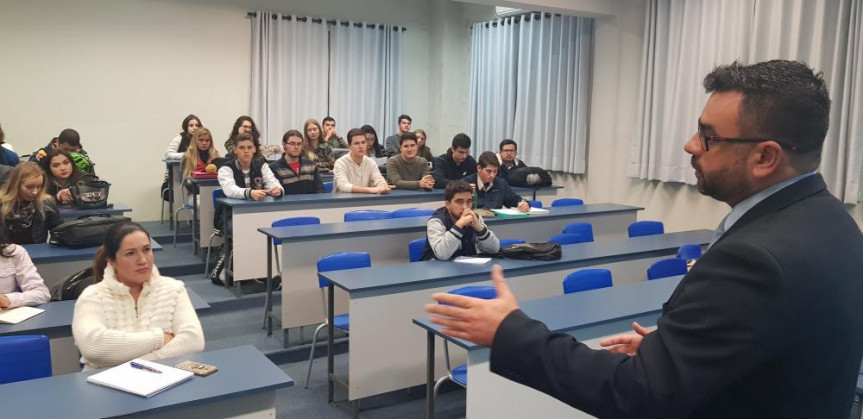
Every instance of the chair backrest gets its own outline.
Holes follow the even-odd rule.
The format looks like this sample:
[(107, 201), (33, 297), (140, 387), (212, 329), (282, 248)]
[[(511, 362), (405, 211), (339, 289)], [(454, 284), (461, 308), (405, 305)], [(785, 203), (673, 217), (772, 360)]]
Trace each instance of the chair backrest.
[(344, 221), (347, 222), (362, 221), (373, 220), (388, 219), (392, 218), (392, 213), (388, 211), (380, 210), (356, 210), (344, 213)]
[[(288, 217), (272, 222), (271, 227), (284, 227), (288, 226), (311, 225), (321, 224), (319, 217)], [(281, 245), (281, 240), (273, 238), (273, 244), (276, 246)]]
[(500, 248), (508, 245), (519, 244), (524, 244), (525, 240), (524, 239), (512, 238), (507, 238), (503, 239), (499, 239), (500, 244)]
[(586, 242), (585, 238), (581, 234), (573, 233), (563, 233), (554, 236), (548, 239), (548, 242), (563, 245)]
[(687, 265), (686, 260), (677, 258), (670, 258), (657, 261), (650, 266), (647, 271), (648, 280), (663, 278), (672, 276), (683, 275), (687, 273)]
[(220, 188), (217, 188), (212, 191), (212, 195), (213, 205), (215, 207), (217, 206), (217, 202), (216, 204), (217, 199), (225, 197), (224, 191)]
[(492, 286), (468, 286), (448, 291), (447, 293), (452, 294), (466, 296), (470, 297), (483, 299), (487, 300), (496, 298), (497, 296), (495, 288)]
[(585, 242), (594, 242), (594, 237), (591, 223), (583, 222), (574, 222), (566, 225), (562, 231), (562, 233), (566, 234), (570, 234), (574, 233), (582, 235)]
[[(317, 263), (317, 267), (318, 273), (340, 270), (363, 268), (371, 266), (371, 260), (368, 252), (340, 252), (320, 258)], [(324, 279), (319, 275), (319, 286), (323, 288), (329, 285), (328, 281)]]
[(702, 254), (702, 250), (700, 245), (696, 244), (683, 244), (679, 249), (677, 253), (677, 258), (688, 260), (696, 260), (700, 258)]
[(628, 225), (628, 233), (629, 237), (634, 237), (664, 234), (664, 227), (662, 222), (656, 221), (638, 221)]
[(584, 269), (570, 273), (563, 279), (563, 290), (565, 294), (609, 287), (612, 287), (612, 275), (610, 270), (606, 269)]
[(52, 371), (49, 340), (45, 335), (23, 335), (21, 336), (6, 336), (0, 337), (0, 384), (52, 376)]
[(392, 211), (391, 218), (396, 218), (419, 217), (429, 217), (433, 215), (435, 210), (423, 208), (405, 208)]
[(537, 200), (527, 200), (528, 203), (531, 208), (543, 208), (543, 204), (541, 201)]
[(574, 198), (559, 198), (561, 199), (554, 200), (551, 205), (553, 207), (567, 206), (571, 206), (584, 205), (583, 200)]
[(327, 182), (323, 182), (323, 185), (326, 193), (332, 193), (333, 189), (333, 182), (331, 181)]
[(410, 242), (408, 247), (409, 253), (409, 262), (415, 262), (420, 261), (423, 252), (426, 245), (427, 238), (420, 238)]

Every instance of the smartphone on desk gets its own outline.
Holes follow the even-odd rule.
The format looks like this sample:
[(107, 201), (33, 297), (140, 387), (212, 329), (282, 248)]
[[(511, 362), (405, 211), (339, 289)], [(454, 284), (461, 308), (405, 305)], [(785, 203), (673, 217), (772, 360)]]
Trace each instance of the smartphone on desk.
[(191, 372), (198, 376), (202, 376), (202, 377), (210, 375), (219, 370), (218, 368), (212, 365), (202, 363), (194, 361), (184, 361), (175, 365), (176, 368)]

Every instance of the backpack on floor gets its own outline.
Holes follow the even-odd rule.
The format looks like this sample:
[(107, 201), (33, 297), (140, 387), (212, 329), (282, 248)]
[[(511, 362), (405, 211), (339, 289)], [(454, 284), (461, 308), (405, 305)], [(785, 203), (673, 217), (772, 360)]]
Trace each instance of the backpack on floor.
[(52, 287), (50, 294), (52, 301), (58, 301), (75, 300), (81, 295), (85, 288), (97, 282), (92, 267), (89, 267), (72, 275)]

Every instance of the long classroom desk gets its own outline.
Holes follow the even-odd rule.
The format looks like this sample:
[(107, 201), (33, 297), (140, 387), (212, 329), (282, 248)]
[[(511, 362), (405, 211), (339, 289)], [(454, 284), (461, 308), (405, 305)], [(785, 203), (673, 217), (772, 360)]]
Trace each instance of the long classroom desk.
[[(46, 243), (23, 245), (49, 289), (53, 286), (69, 276), (92, 265), (93, 259), (100, 247), (93, 247), (74, 249), (56, 246)], [(151, 239), (151, 247), (154, 252), (163, 250), (162, 246), (157, 242)]]
[[(257, 229), (270, 227), (273, 221), (287, 217), (312, 216), (319, 217), (322, 223), (341, 223), (345, 212), (353, 210), (375, 209), (392, 211), (400, 208), (415, 207), (435, 209), (443, 205), (444, 190), (400, 190), (396, 189), (387, 194), (380, 195), (372, 194), (334, 193), (290, 195), (276, 199), (268, 197), (261, 201), (226, 198), (219, 198), (217, 202), (229, 207), (231, 211), (225, 211), (225, 218), (231, 212), (233, 221), (233, 273), (235, 286), (239, 287), (239, 282), (252, 279), (263, 278), (267, 276), (265, 261), (266, 244), (260, 239)], [(554, 186), (540, 189), (538, 193), (552, 196), (562, 188)], [(526, 188), (514, 188), (517, 192), (532, 191)]]
[(275, 418), (275, 390), (293, 386), (293, 379), (251, 345), (231, 348), (205, 352), (169, 359), (154, 361), (166, 365), (172, 366), (184, 360), (191, 360), (217, 366), (219, 371), (207, 377), (194, 377), (190, 380), (149, 398), (141, 397), (110, 388), (86, 382), (86, 378), (99, 371), (82, 372), (0, 385), (0, 403), (3, 407), (3, 418), (62, 418), (66, 419), (128, 416), (162, 418), (199, 418), (220, 417)]
[(131, 212), (132, 208), (123, 203), (112, 203), (105, 207), (89, 209), (81, 209), (74, 207), (68, 207), (60, 206), (59, 208), (61, 217), (65, 220), (70, 221), (82, 217), (96, 214), (123, 215), (127, 212)]
[[(266, 235), (268, 278), (272, 278), (272, 238), (281, 240), (282, 303), (281, 318), (286, 347), (300, 342), (298, 337), (294, 342), (290, 340), (290, 329), (320, 323), (324, 312), (317, 279), (316, 263), (319, 258), (336, 252), (347, 251), (369, 251), (374, 267), (408, 262), (408, 242), (426, 236), (427, 217), (411, 217), (399, 219), (257, 229)], [(493, 217), (485, 220), (490, 229), (500, 238), (520, 238), (532, 242), (545, 242), (550, 237), (560, 233), (567, 224), (574, 222), (591, 222), (596, 240), (621, 239), (627, 238), (627, 226), (636, 220), (636, 213), (643, 208), (616, 204), (590, 204), (581, 206), (570, 206), (549, 208), (549, 214), (535, 215), (525, 218), (509, 218)], [(347, 311), (347, 294), (337, 291), (336, 311)], [(272, 319), (266, 313), (268, 335), (272, 329)], [(269, 297), (266, 312), (271, 313), (272, 301)]]
[[(562, 280), (566, 273), (586, 267), (610, 269), (616, 285), (645, 280), (647, 267), (657, 260), (674, 256), (681, 245), (689, 243), (706, 245), (715, 233), (711, 230), (695, 230), (668, 234), (564, 245), (561, 259), (552, 261), (533, 261), (501, 259), (482, 265), (471, 265), (452, 262), (429, 261), (398, 265), (326, 272), (319, 274), (329, 282), (328, 306), (333, 307), (334, 287), (347, 291), (350, 300), (349, 381), (333, 374), (333, 359), (328, 359), (329, 376), (348, 388), (348, 399), (355, 402), (362, 398), (422, 384), (426, 377), (422, 331), (411, 324), (412, 319), (424, 316), (423, 308), (433, 293), (444, 292), (464, 285), (488, 285), (492, 263), (503, 267), (511, 289), (520, 300), (543, 298), (562, 294)], [(332, 345), (334, 312), (329, 308), (328, 345)], [(443, 359), (441, 355), (438, 360), (439, 374), (444, 374)], [(328, 384), (331, 399), (334, 383), (331, 379)]]
[[(552, 332), (573, 334), (582, 342), (594, 347), (589, 340), (617, 334), (631, 332), (631, 322), (636, 321), (646, 327), (655, 325), (661, 313), (662, 304), (670, 297), (682, 277), (672, 277), (528, 301), (519, 301), (520, 309), (531, 318), (543, 322)], [(427, 418), (434, 418), (433, 388), (436, 379), (443, 375), (435, 375), (435, 336), (439, 336), (450, 343), (465, 349), (467, 353), (467, 418), (522, 418), (526, 417), (559, 418), (593, 417), (540, 392), (513, 382), (490, 372), (489, 365), (490, 350), (475, 343), (442, 335), (440, 328), (425, 317), (412, 321), (427, 332)], [(458, 363), (450, 363), (454, 368)]]
[[(80, 371), (79, 365), (78, 352), (74, 345), (71, 328), (76, 300), (68, 300), (66, 301), (54, 301), (37, 306), (37, 307), (46, 311), (17, 324), (0, 324), (0, 336), (11, 335), (45, 335), (50, 338), (52, 365), (54, 375)], [(187, 288), (187, 292), (194, 309), (198, 311), (209, 309), (210, 305), (205, 300), (192, 290)]]

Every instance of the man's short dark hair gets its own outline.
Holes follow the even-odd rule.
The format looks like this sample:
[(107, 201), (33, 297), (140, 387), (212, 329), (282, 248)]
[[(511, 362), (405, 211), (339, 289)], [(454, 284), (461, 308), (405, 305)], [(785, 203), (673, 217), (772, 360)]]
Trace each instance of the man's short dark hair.
[(58, 144), (67, 144), (76, 147), (80, 147), (80, 138), (79, 134), (76, 130), (72, 129), (65, 129), (58, 135)]
[(398, 117), (398, 123), (400, 124), (402, 120), (406, 120), (410, 122), (412, 122), (412, 118), (409, 115), (403, 114)]
[(457, 148), (464, 148), (469, 149), (471, 146), (471, 141), (470, 137), (463, 133), (459, 133), (454, 136), (452, 142), (452, 147)]
[(472, 192), (473, 189), (470, 184), (464, 181), (457, 180), (455, 181), (450, 181), (447, 185), (445, 189), (445, 193), (444, 197), (447, 202), (451, 201), (457, 193)]
[(406, 133), (402, 135), (399, 139), (399, 146), (401, 146), (404, 141), (407, 140), (412, 140), (417, 143), (417, 135), (411, 132), (406, 132)]
[(254, 137), (251, 133), (243, 133), (237, 135), (235, 140), (235, 144), (239, 145), (238, 144), (243, 141), (251, 141), (256, 148), (257, 150), (258, 144)]
[(784, 60), (773, 60), (744, 66), (739, 60), (729, 65), (717, 67), (705, 77), (703, 84), (708, 93), (738, 91), (743, 95), (740, 117), (740, 129), (743, 137), (772, 139), (786, 146), (796, 147), (796, 152), (786, 148), (792, 165), (799, 169), (815, 170), (820, 159), (820, 154), (829, 125), (830, 107), (831, 103), (826, 85), (821, 72), (816, 73), (806, 63)]
[(357, 136), (362, 136), (364, 140), (365, 138), (363, 131), (359, 128), (352, 128), (347, 132), (346, 136), (348, 144), (348, 145), (352, 145), (352, 139)]
[(329, 116), (323, 118), (321, 123), (322, 125), (329, 121), (332, 121), (335, 125), (335, 120), (333, 117)]
[(499, 147), (499, 151), (502, 151), (505, 145), (513, 145), (516, 149), (517, 151), (517, 145), (515, 141), (511, 139), (505, 139), (500, 143)]
[(484, 151), (486, 152), (481, 153), (477, 161), (480, 168), (484, 168), (490, 166), (500, 167), (500, 163), (497, 157), (494, 152), (488, 151)]
[(302, 140), (303, 139), (303, 135), (297, 130), (292, 130), (294, 129), (287, 131), (284, 135), (282, 141), (283, 144), (288, 142), (288, 139), (292, 137), (298, 137)]

